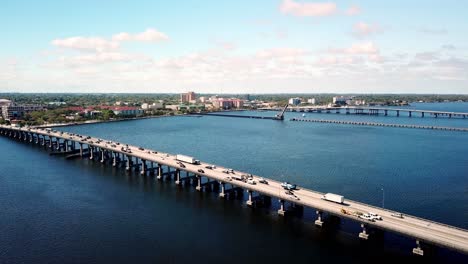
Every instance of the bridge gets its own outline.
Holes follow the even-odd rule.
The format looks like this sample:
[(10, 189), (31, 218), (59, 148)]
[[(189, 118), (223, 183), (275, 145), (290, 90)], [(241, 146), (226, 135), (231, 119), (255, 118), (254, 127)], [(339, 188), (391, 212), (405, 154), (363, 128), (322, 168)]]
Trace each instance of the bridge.
[[(368, 115), (382, 115), (387, 116), (391, 113), (398, 117), (402, 114), (406, 113), (408, 117), (419, 116), (424, 118), (427, 115), (437, 118), (438, 117), (445, 117), (450, 118), (454, 117), (461, 118), (468, 118), (468, 113), (460, 112), (437, 111), (431, 110), (423, 110), (399, 108), (366, 107), (357, 107), (352, 106), (348, 107), (331, 107), (317, 106), (313, 107), (309, 106), (303, 106), (299, 107), (297, 106), (295, 107), (289, 107), (288, 111), (293, 112), (323, 113), (332, 113), (341, 114), (343, 111), (345, 114)], [(261, 108), (258, 110), (271, 111), (281, 111), (281, 108), (275, 107), (277, 108)]]
[[(239, 190), (244, 190), (248, 193), (247, 205), (254, 207), (259, 200), (278, 199), (279, 203), (278, 214), (284, 216), (288, 214), (287, 203), (296, 208), (313, 208), (318, 216), (314, 224), (320, 227), (327, 224), (322, 215), (327, 214), (350, 219), (360, 224), (362, 231), (357, 235), (361, 239), (366, 240), (370, 238), (369, 229), (376, 229), (394, 232), (415, 240), (416, 245), (412, 252), (419, 255), (424, 255), (423, 246), (435, 245), (468, 254), (468, 230), (408, 215), (398, 216), (398, 212), (393, 211), (346, 199), (343, 204), (336, 203), (321, 199), (323, 193), (308, 189), (299, 187), (290, 194), (286, 193), (283, 189), (280, 182), (265, 178), (266, 183), (261, 183), (260, 176), (254, 175), (217, 166), (210, 169), (211, 164), (204, 162), (194, 164), (178, 161), (175, 155), (110, 141), (103, 139), (48, 129), (34, 128), (23, 128), (0, 125), (0, 135), (23, 142), (40, 146), (56, 153), (63, 153), (69, 156), (84, 157), (117, 167), (123, 167), (128, 171), (134, 170), (143, 175), (156, 175), (157, 180), (170, 179), (174, 178), (175, 184), (180, 185), (186, 182), (191, 182), (195, 185), (196, 190), (201, 191), (208, 189), (219, 190), (219, 197), (223, 198), (227, 196), (239, 194)], [(381, 216), (382, 220), (370, 221), (362, 218), (362, 214), (371, 212)], [(241, 175), (251, 175), (256, 183), (240, 180)]]

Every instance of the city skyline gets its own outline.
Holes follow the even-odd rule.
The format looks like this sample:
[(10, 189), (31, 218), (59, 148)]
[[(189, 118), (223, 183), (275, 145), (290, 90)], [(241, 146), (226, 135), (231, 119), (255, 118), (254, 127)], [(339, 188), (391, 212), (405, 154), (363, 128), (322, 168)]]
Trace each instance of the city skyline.
[(5, 3), (0, 13), (4, 38), (0, 55), (0, 92), (101, 93), (177, 93), (189, 91), (200, 93), (238, 94), (244, 93), (399, 93), (466, 94), (468, 81), (467, 30), (464, 13), (468, 4), (458, 1), (393, 1), (389, 3), (370, 1), (323, 1), (284, 0), (280, 1), (239, 1), (228, 3), (213, 1), (186, 1), (184, 5), (169, 3), (154, 3), (150, 1), (98, 1), (82, 1), (78, 7), (58, 1), (18, 1)]

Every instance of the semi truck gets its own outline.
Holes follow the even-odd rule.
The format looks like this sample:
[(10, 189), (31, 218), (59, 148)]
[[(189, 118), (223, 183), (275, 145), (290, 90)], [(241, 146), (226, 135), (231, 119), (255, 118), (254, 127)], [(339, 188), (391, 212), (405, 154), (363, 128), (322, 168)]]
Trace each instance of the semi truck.
[(343, 196), (331, 193), (327, 193), (323, 195), (322, 195), (321, 199), (337, 203), (343, 204), (344, 202), (344, 198)]
[(200, 161), (195, 159), (195, 158), (189, 156), (178, 154), (176, 156), (176, 160), (188, 163), (197, 165), (200, 164)]

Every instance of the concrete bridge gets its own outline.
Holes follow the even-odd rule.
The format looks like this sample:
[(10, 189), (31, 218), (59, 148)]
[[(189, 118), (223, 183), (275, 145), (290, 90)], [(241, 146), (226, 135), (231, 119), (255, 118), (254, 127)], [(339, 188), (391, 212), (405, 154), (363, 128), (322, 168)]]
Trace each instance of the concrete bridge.
[[(106, 164), (122, 167), (129, 171), (136, 171), (143, 175), (155, 175), (157, 180), (174, 179), (177, 185), (192, 183), (199, 192), (207, 189), (219, 191), (219, 197), (223, 198), (232, 195), (238, 195), (244, 189), (248, 195), (246, 205), (255, 207), (257, 201), (262, 200), (266, 201), (277, 198), (279, 202), (278, 214), (284, 216), (288, 214), (287, 203), (297, 210), (305, 207), (312, 208), (316, 211), (317, 217), (315, 224), (320, 227), (328, 223), (322, 219), (323, 213), (349, 219), (359, 223), (362, 229), (358, 237), (365, 240), (370, 238), (369, 229), (379, 229), (397, 233), (415, 240), (414, 254), (423, 255), (425, 246), (435, 245), (468, 254), (468, 230), (408, 215), (396, 217), (397, 212), (346, 199), (343, 204), (336, 203), (321, 199), (322, 193), (300, 187), (293, 191), (293, 195), (285, 193), (279, 181), (267, 179), (267, 183), (259, 183), (260, 176), (252, 175), (257, 184), (252, 184), (234, 178), (249, 174), (238, 171), (227, 173), (228, 168), (218, 167), (211, 169), (207, 168), (210, 164), (203, 162), (196, 164), (185, 163), (178, 161), (174, 155), (168, 154), (98, 138), (47, 129), (22, 128), (0, 125), (0, 134), (18, 141), (37, 145), (55, 152), (76, 153), (80, 156)], [(371, 221), (363, 219), (358, 215), (371, 212), (381, 216), (383, 220)]]
[[(314, 107), (308, 106), (304, 106), (298, 107), (290, 106), (287, 111), (294, 112), (323, 113), (334, 113), (339, 114), (343, 113), (347, 114), (366, 115), (382, 115), (387, 116), (391, 114), (398, 117), (404, 114), (410, 117), (418, 116), (421, 117), (429, 116), (437, 118), (440, 117), (445, 117), (450, 118), (454, 117), (461, 118), (468, 118), (468, 113), (458, 112), (439, 111), (429, 110), (420, 110), (405, 108), (394, 108), (372, 107), (328, 107), (318, 106)], [(271, 111), (278, 111), (282, 108), (261, 108), (258, 110)]]

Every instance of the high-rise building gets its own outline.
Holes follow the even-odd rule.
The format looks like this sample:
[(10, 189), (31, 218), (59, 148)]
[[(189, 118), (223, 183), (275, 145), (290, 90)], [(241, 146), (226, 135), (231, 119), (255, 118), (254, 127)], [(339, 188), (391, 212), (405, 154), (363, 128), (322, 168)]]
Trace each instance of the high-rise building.
[(192, 91), (193, 92), (189, 92), (180, 94), (180, 102), (182, 103), (186, 103), (191, 101), (195, 101), (196, 99), (196, 94)]

